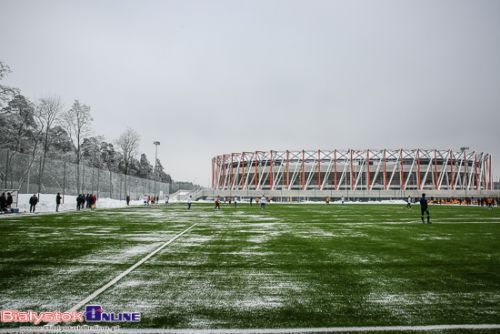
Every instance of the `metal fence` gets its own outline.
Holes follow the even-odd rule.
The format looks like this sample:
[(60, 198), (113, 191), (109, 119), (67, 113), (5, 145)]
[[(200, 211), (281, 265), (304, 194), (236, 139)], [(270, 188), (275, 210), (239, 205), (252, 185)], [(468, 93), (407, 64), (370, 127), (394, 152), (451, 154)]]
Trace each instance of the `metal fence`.
[[(59, 193), (69, 195), (78, 195), (78, 188), (80, 193), (92, 193), (104, 198), (125, 199), (128, 194), (132, 200), (141, 198), (145, 195), (156, 195), (162, 198), (169, 193), (169, 184), (114, 172), (89, 166), (87, 162), (82, 161), (80, 165), (66, 161), (51, 159), (45, 159), (45, 167), (42, 174), (40, 164), (41, 155), (32, 155), (15, 152), (11, 150), (0, 150), (0, 188), (19, 189), (19, 193), (38, 193), (40, 184), (40, 193)], [(80, 169), (80, 188), (77, 180), (78, 168)]]

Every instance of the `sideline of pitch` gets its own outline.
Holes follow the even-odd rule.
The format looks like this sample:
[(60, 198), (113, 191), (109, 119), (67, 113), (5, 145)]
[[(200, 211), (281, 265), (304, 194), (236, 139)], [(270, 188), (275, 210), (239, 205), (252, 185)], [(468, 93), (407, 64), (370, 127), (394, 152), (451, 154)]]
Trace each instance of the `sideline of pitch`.
[(62, 211), (43, 211), (32, 213), (26, 212), (12, 213), (4, 214), (0, 214), (0, 219), (11, 219), (18, 218), (33, 217), (51, 215), (76, 214), (82, 214), (102, 211), (115, 210), (121, 210), (130, 208), (153, 207), (162, 207), (163, 204), (153, 204), (151, 205), (139, 204), (130, 205), (121, 207), (97, 207), (93, 209), (88, 208), (84, 208), (80, 210), (75, 209), (71, 209)]

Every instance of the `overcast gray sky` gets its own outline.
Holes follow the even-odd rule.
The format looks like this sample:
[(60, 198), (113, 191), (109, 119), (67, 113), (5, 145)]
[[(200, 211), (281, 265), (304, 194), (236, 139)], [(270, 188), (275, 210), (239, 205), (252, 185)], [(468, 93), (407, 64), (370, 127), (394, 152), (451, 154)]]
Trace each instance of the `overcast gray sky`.
[(48, 1), (0, 0), (0, 59), (10, 65), (13, 71), (4, 83), (18, 87), (32, 100), (58, 93), (69, 107), (74, 98), (92, 106), (95, 133), (113, 141), (128, 125), (142, 134), (141, 148), (153, 162), (154, 151), (153, 140), (161, 141), (159, 156), (174, 179), (209, 185), (211, 157), (223, 153), (274, 149), (421, 148), (457, 149), (464, 145), (493, 154), (495, 180), (500, 176), (500, 1), (459, 0), (377, 1), (253, 0), (201, 1)]

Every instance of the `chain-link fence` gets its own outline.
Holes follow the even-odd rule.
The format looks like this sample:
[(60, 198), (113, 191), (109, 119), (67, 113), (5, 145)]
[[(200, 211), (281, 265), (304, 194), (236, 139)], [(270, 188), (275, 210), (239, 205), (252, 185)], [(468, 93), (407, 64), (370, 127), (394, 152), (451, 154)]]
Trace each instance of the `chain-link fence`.
[(41, 166), (42, 155), (34, 155), (24, 154), (5, 149), (0, 151), (0, 189), (19, 189), (19, 193), (59, 193), (69, 195), (76, 195), (80, 193), (92, 193), (104, 198), (125, 199), (128, 194), (132, 200), (141, 198), (145, 195), (153, 195), (162, 198), (169, 193), (169, 184), (156, 181), (127, 175), (89, 166), (87, 162), (82, 161), (80, 165), (60, 160), (50, 159), (45, 159), (44, 167)]

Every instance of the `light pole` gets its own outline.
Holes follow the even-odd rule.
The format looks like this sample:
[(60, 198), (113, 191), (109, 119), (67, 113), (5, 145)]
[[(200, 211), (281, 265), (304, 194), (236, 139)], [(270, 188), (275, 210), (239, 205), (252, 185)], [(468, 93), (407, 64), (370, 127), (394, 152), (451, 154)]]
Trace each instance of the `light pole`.
[(154, 174), (154, 182), (155, 202), (156, 204), (156, 197), (158, 197), (159, 196), (157, 192), (157, 181), (158, 177), (157, 170), (157, 155), (158, 147), (160, 144), (160, 142), (158, 141), (154, 141), (153, 143), (155, 146), (155, 155)]

